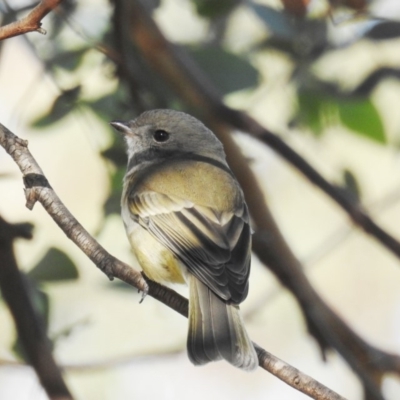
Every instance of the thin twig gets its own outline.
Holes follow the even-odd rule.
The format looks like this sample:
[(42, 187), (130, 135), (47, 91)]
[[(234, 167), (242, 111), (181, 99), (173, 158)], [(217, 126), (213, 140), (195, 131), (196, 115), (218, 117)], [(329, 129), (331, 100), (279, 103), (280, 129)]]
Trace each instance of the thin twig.
[(0, 40), (2, 40), (24, 34), (30, 32), (38, 32), (42, 34), (46, 34), (46, 31), (41, 27), (42, 25), (41, 21), (44, 17), (58, 6), (63, 0), (42, 0), (28, 15), (21, 19), (0, 28)]
[(51, 348), (51, 343), (46, 334), (43, 322), (35, 310), (17, 266), (13, 250), (13, 240), (18, 237), (30, 238), (32, 227), (27, 224), (12, 225), (8, 223), (0, 217), (0, 286), (1, 292), (12, 314), (18, 332), (18, 336), (29, 361), (37, 374), (43, 387), (51, 400), (72, 400), (72, 397), (62, 377), (61, 372), (52, 355)]
[[(92, 371), (97, 371), (110, 369), (127, 365), (132, 365), (133, 363), (140, 364), (147, 361), (152, 362), (156, 360), (171, 358), (176, 356), (182, 354), (182, 349), (170, 349), (172, 350), (158, 351), (153, 354), (129, 354), (118, 357), (110, 357), (105, 359), (74, 364), (73, 363), (59, 364), (63, 371), (69, 372)], [(26, 367), (30, 367), (29, 365), (21, 361), (17, 361), (8, 359), (0, 359), (0, 366)]]
[(111, 279), (116, 277), (136, 287), (145, 293), (148, 291), (148, 287), (141, 274), (111, 255), (82, 227), (57, 196), (46, 179), (41, 169), (30, 153), (27, 146), (28, 142), (17, 137), (6, 128), (0, 124), (0, 143), (11, 156), (19, 167), (23, 175), (25, 187), (26, 205), (31, 210), (36, 202), (40, 202), (48, 213), (52, 216), (54, 220), (63, 230), (68, 237)]
[[(31, 209), (36, 201), (40, 202), (48, 213), (71, 240), (104, 272), (110, 277), (114, 276), (141, 290), (162, 302), (187, 318), (188, 312), (188, 301), (173, 290), (151, 281), (132, 268), (113, 257), (102, 247), (95, 240), (79, 223), (66, 208), (50, 186), (40, 167), (29, 151), (26, 142), (16, 136), (0, 123), (0, 143), (15, 161), (23, 174), (26, 189), (27, 207)], [(278, 359), (263, 350), (257, 344), (260, 366), (272, 373), (287, 384), (317, 400), (343, 400), (344, 398), (338, 395), (323, 385), (285, 363), (285, 368), (271, 368), (270, 365), (276, 365)], [(292, 371), (294, 375), (287, 371)]]

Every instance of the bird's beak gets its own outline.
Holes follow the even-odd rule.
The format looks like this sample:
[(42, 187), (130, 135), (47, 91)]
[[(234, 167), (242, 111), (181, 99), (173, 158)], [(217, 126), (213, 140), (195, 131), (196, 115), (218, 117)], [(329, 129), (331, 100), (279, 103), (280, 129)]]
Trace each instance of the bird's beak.
[(128, 122), (120, 121), (113, 121), (109, 123), (111, 124), (110, 125), (119, 132), (123, 134), (124, 135), (130, 134), (131, 133), (131, 129)]

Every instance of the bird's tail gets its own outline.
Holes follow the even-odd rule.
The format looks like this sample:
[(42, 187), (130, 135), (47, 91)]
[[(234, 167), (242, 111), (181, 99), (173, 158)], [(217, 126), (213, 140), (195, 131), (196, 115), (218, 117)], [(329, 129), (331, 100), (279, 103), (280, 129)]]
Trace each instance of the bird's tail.
[(189, 358), (194, 365), (201, 365), (213, 361), (224, 359), (236, 367), (249, 371), (256, 369), (259, 364), (256, 352), (246, 331), (237, 305), (227, 304), (217, 296), (206, 286), (195, 277), (191, 275), (189, 277), (190, 294), (189, 305), (189, 328), (187, 344), (188, 354)]

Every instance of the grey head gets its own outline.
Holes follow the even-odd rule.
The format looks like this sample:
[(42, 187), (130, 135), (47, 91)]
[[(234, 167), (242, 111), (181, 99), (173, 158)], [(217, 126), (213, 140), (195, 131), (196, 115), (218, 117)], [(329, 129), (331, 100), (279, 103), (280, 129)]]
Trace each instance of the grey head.
[(164, 109), (158, 109), (145, 112), (135, 119), (127, 122), (118, 121), (114, 121), (110, 123), (115, 129), (123, 134), (127, 145), (128, 161), (128, 170), (133, 167), (144, 162), (156, 162), (168, 158), (176, 156), (195, 154), (200, 156), (209, 157), (226, 165), (224, 149), (221, 143), (214, 134), (197, 119), (183, 112)]

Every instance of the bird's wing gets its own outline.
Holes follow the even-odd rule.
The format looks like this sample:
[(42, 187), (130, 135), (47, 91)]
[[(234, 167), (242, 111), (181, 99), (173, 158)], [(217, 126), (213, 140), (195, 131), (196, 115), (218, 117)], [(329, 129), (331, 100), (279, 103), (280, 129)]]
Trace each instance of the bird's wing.
[(149, 232), (187, 266), (188, 270), (224, 300), (238, 304), (247, 296), (250, 265), (251, 232), (250, 228), (247, 208), (244, 201), (241, 207), (231, 212), (224, 212), (220, 213), (209, 207), (199, 206), (189, 201), (173, 196), (150, 191), (145, 191), (138, 194), (131, 194), (127, 199), (129, 209), (133, 219)]

